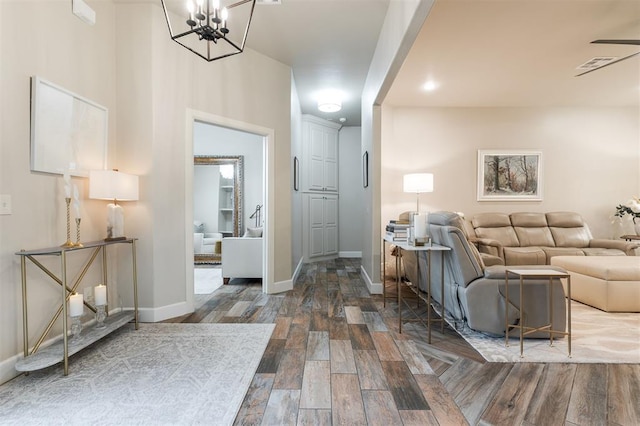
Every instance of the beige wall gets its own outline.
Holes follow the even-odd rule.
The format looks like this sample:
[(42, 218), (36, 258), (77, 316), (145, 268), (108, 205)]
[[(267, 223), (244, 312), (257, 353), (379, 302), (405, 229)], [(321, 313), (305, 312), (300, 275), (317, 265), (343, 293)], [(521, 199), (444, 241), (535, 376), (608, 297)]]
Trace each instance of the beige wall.
[(391, 1), (380, 33), (386, 35), (379, 39), (369, 68), (362, 95), (361, 155), (368, 151), (369, 159), (369, 185), (364, 192), (364, 211), (361, 272), (370, 292), (382, 295), (382, 285), (380, 279), (381, 250), (380, 215), (381, 176), (379, 172), (381, 164), (381, 128), (380, 105), (420, 30), (435, 0)]
[[(445, 210), (462, 211), (468, 216), (481, 212), (500, 211), (504, 212), (527, 211), (576, 211), (583, 215), (595, 237), (610, 238), (619, 236), (624, 231), (611, 225), (611, 217), (616, 205), (639, 193), (640, 125), (637, 108), (384, 108), (384, 114), (382, 153), (382, 226), (403, 211), (416, 209), (416, 195), (402, 193), (402, 175), (409, 172), (434, 172), (434, 192), (420, 195), (421, 211)], [(484, 149), (533, 149), (543, 151), (544, 200), (540, 202), (480, 202), (476, 200), (477, 151)]]
[[(207, 63), (170, 40), (159, 2), (127, 4), (108, 1), (89, 1), (97, 16), (96, 26), (88, 26), (72, 15), (69, 0), (5, 1), (0, 2), (0, 38), (2, 57), (0, 68), (0, 105), (2, 109), (0, 136), (0, 193), (13, 195), (13, 215), (0, 217), (0, 382), (11, 373), (14, 357), (22, 348), (21, 324), (20, 266), (15, 251), (57, 245), (65, 240), (62, 178), (29, 172), (29, 76), (37, 75), (109, 108), (109, 166), (140, 175), (140, 201), (125, 204), (126, 234), (138, 237), (138, 269), (141, 306), (147, 317), (156, 318), (186, 307), (185, 256), (179, 255), (185, 248), (185, 194), (186, 112), (188, 108), (274, 130), (275, 186), (274, 239), (277, 248), (272, 268), (276, 282), (291, 280), (290, 107), (291, 68), (251, 51), (215, 63)], [(52, 285), (36, 272), (30, 286), (30, 323), (32, 335), (41, 330), (59, 297), (59, 287)], [(73, 178), (80, 188), (82, 203), (82, 240), (102, 239), (106, 222), (104, 202), (88, 200), (88, 179)], [(123, 305), (128, 306), (131, 291), (122, 291)], [(121, 262), (121, 275), (130, 271), (127, 262)], [(89, 274), (87, 283), (99, 281), (97, 274)], [(29, 31), (24, 31), (25, 21), (15, 17), (28, 17)]]

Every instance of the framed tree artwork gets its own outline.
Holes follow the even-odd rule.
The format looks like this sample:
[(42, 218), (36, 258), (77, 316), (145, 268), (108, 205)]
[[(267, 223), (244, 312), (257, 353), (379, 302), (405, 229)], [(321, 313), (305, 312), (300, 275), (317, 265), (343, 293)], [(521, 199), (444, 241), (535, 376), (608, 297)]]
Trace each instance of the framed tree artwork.
[(541, 201), (543, 197), (543, 183), (542, 152), (531, 150), (478, 150), (477, 201)]

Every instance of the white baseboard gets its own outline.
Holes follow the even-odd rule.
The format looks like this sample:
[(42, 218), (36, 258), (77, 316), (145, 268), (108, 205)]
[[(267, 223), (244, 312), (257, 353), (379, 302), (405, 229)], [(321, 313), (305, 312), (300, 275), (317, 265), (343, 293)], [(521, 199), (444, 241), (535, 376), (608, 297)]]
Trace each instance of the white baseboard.
[(270, 294), (285, 292), (293, 289), (293, 282), (290, 278), (290, 280), (287, 280), (278, 282), (274, 282), (272, 286), (270, 286), (269, 293)]
[(301, 257), (294, 271), (292, 278), (292, 283), (295, 283), (301, 271), (304, 264), (304, 259), (305, 258)]
[(383, 288), (381, 283), (374, 283), (371, 279), (362, 265), (361, 266), (361, 275), (363, 278), (367, 286), (367, 288), (370, 294), (383, 294)]
[(186, 301), (170, 305), (154, 308), (139, 308), (138, 310), (140, 322), (150, 322), (148, 323), (158, 322), (173, 318), (193, 312), (193, 310), (188, 309)]
[(339, 255), (340, 258), (361, 258), (362, 256), (362, 252), (360, 251), (340, 251), (338, 255)]
[(0, 362), (0, 385), (16, 377), (22, 373), (15, 370), (15, 365), (18, 360), (22, 358), (22, 354), (19, 354)]

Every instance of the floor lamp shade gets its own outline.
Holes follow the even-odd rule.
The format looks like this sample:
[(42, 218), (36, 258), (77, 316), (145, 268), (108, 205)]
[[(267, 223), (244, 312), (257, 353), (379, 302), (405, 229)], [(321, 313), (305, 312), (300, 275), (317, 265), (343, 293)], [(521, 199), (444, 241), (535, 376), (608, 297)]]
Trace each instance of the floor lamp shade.
[(106, 240), (121, 239), (125, 239), (124, 228), (124, 213), (122, 207), (117, 204), (118, 201), (134, 201), (138, 200), (138, 176), (124, 173), (114, 170), (92, 170), (90, 173), (89, 198), (93, 199), (110, 200), (114, 202), (107, 205), (107, 236)]

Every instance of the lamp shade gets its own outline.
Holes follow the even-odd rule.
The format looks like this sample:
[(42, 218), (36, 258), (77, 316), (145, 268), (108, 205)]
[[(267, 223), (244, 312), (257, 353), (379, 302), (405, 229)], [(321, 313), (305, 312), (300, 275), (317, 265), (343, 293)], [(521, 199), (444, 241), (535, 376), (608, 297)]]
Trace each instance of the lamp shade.
[(415, 173), (404, 175), (403, 180), (403, 192), (419, 193), (428, 192), (433, 192), (434, 186), (433, 174), (429, 173)]
[(138, 200), (138, 176), (124, 173), (114, 170), (90, 170), (89, 198), (94, 199), (128, 201), (134, 201)]

